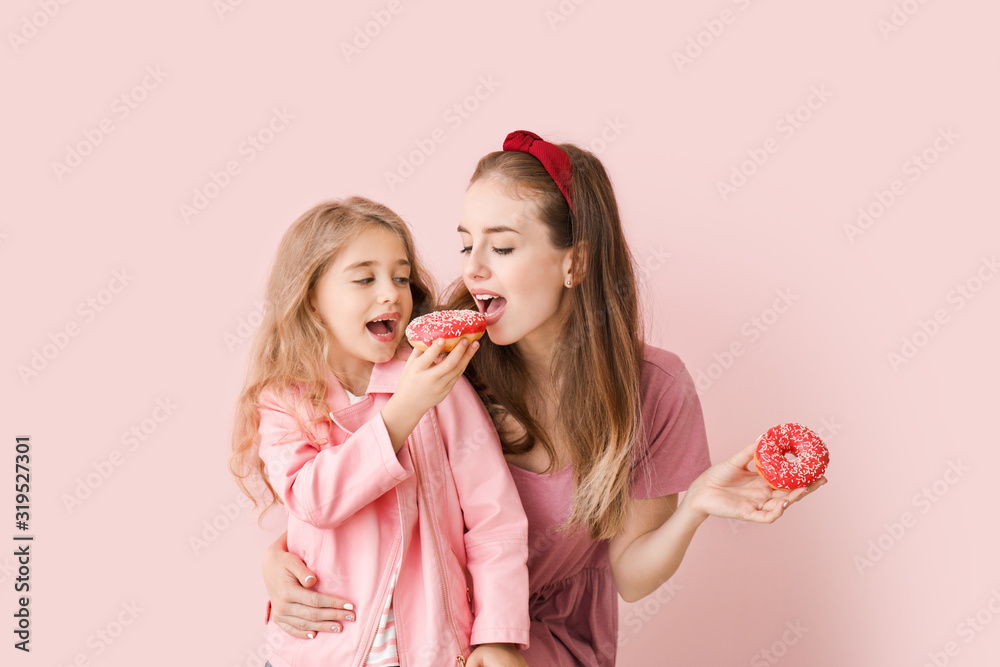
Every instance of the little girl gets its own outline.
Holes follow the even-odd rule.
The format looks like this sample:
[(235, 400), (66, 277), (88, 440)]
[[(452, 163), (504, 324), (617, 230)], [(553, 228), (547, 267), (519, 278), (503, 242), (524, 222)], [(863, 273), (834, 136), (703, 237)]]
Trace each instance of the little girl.
[(524, 666), (519, 650), (528, 644), (527, 521), (489, 415), (462, 374), (479, 345), (465, 342), (437, 363), (441, 341), (422, 353), (412, 349), (405, 360), (396, 353), (411, 315), (424, 313), (435, 303), (407, 226), (391, 209), (366, 199), (354, 197), (320, 204), (303, 214), (283, 235), (267, 285), (265, 317), (254, 340), (247, 379), (238, 403), (231, 466), (243, 491), (272, 505), (282, 501), (288, 513), (287, 544), (319, 578), (314, 590), (346, 597), (344, 621), (306, 640), (290, 636), (269, 619), (267, 643), (271, 667), (297, 667), (307, 665)]

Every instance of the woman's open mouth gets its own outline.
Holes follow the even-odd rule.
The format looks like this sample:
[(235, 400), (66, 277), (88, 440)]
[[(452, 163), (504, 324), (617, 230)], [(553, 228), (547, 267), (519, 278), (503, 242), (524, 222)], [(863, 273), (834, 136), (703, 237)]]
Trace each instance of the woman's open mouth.
[(379, 342), (394, 342), (399, 318), (398, 314), (384, 314), (366, 323), (366, 327), (370, 334)]
[(480, 312), (485, 318), (488, 326), (495, 324), (500, 318), (505, 310), (507, 301), (504, 297), (493, 294), (480, 293), (474, 295)]

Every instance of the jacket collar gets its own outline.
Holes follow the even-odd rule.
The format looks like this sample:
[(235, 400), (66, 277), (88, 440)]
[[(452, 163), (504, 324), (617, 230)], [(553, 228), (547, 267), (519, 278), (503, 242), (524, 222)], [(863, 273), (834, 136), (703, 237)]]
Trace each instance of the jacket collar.
[(328, 388), (327, 403), (331, 410), (329, 415), (335, 425), (348, 434), (352, 434), (366, 421), (371, 418), (370, 412), (374, 401), (380, 400), (377, 395), (383, 395), (382, 401), (385, 402), (384, 394), (393, 394), (397, 389), (407, 354), (402, 358), (397, 357), (385, 363), (374, 364), (365, 396), (360, 400), (352, 404), (341, 384), (336, 380), (331, 371), (327, 371)]
[(387, 362), (374, 365), (366, 394), (379, 393), (394, 393), (398, 388), (399, 381), (406, 361), (413, 350), (407, 346), (402, 346), (393, 359)]
[[(378, 394), (393, 394), (398, 388), (399, 381), (406, 361), (412, 351), (411, 347), (403, 346), (394, 358), (386, 363), (374, 364), (365, 395)], [(326, 377), (328, 385), (327, 403), (331, 410), (331, 416), (351, 413), (355, 409), (361, 409), (366, 402), (365, 399), (352, 405), (345, 390), (330, 370), (326, 370)]]

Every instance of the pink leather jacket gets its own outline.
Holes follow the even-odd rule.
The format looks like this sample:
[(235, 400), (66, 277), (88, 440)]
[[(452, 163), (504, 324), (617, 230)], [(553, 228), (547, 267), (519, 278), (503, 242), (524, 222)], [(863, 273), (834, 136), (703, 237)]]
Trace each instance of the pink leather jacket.
[(267, 630), (268, 657), (272, 667), (300, 667), (306, 665), (364, 666), (387, 595), (392, 567), (402, 552), (402, 562), (392, 598), (400, 663), (403, 667), (464, 665), (473, 645), (496, 642), (515, 643), (526, 649), (529, 640), (527, 520), (490, 417), (472, 387), (463, 376), (446, 399), (424, 416), (397, 456), (379, 412), (397, 387), (404, 363), (397, 359), (373, 368), (366, 397), (353, 405), (331, 374), (327, 402), (331, 417), (309, 427), (317, 412), (295, 391), (285, 393), (313, 435), (303, 435), (291, 410), (270, 391), (260, 399), (260, 451), (270, 482), (288, 510), (288, 546), (318, 577), (314, 590), (352, 600), (357, 620), (343, 623), (342, 633), (320, 632), (314, 640), (291, 637), (269, 619)]

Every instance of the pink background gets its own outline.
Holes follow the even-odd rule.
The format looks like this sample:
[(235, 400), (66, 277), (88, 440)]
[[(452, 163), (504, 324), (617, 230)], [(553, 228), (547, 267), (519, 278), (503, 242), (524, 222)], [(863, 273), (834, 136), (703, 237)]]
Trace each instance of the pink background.
[[(263, 634), (262, 551), (283, 527), (278, 511), (260, 529), (226, 468), (233, 409), (269, 264), (284, 229), (318, 200), (358, 193), (387, 203), (412, 225), (421, 251), (442, 285), (460, 272), (456, 223), (474, 162), (516, 128), (589, 147), (600, 155), (612, 177), (643, 279), (652, 342), (679, 353), (699, 381), (714, 461), (722, 460), (780, 421), (801, 421), (825, 434), (833, 453), (828, 485), (771, 527), (712, 519), (700, 530), (674, 582), (640, 603), (621, 606), (620, 665), (993, 665), (1000, 650), (1000, 581), (996, 519), (998, 314), (996, 177), (1000, 6), (991, 2), (685, 2), (425, 2), (289, 3), (188, 1), (160, 3), (12, 0), (3, 9), (4, 148), (0, 259), (6, 361), (2, 380), (6, 535), (14, 536), (13, 437), (32, 437), (32, 654), (13, 650), (14, 547), (0, 549), (0, 594), (5, 660), (43, 665), (256, 665)], [(367, 27), (375, 36), (349, 59), (341, 49)], [(398, 184), (386, 182), (402, 161), (419, 164)], [(205, 209), (184, 219), (197, 191), (210, 196)], [(724, 198), (718, 188), (735, 172), (746, 179)], [(873, 220), (853, 230), (860, 207), (872, 210)], [(238, 174), (218, 176), (231, 160)]]

